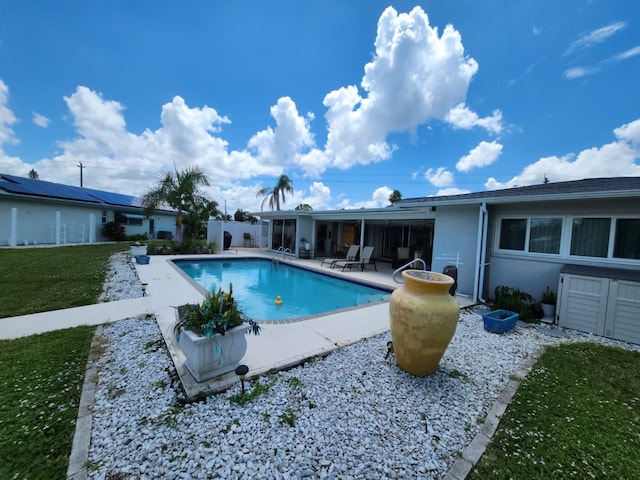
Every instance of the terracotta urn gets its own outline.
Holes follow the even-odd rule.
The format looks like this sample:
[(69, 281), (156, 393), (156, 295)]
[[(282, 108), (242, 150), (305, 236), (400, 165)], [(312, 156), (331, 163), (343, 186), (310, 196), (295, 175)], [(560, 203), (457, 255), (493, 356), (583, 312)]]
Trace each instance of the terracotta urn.
[(394, 353), (399, 367), (407, 373), (417, 376), (425, 376), (433, 373), (455, 333), (459, 317), (459, 307), (454, 297), (449, 294), (449, 289), (454, 282), (453, 278), (436, 272), (417, 270), (406, 270), (402, 272), (405, 284), (392, 293), (390, 301), (390, 327)]

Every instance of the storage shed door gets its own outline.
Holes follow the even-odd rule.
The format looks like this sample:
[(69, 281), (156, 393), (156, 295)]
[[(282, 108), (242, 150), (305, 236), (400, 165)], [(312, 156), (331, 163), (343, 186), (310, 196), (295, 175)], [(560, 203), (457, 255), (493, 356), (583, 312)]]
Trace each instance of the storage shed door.
[(605, 278), (580, 276), (563, 273), (560, 277), (560, 287), (561, 291), (559, 321), (560, 326), (598, 335), (604, 336), (604, 328), (609, 290), (609, 279)]
[(612, 280), (610, 284), (607, 315), (604, 336), (619, 340), (640, 344), (640, 283), (624, 280)]

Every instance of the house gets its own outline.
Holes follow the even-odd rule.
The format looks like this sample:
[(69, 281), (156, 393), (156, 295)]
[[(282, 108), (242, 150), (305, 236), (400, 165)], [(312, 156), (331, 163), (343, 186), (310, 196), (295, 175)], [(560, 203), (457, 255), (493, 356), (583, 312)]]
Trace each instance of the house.
[(388, 261), (398, 266), (398, 248), (409, 249), (410, 258), (423, 258), (431, 270), (441, 271), (448, 265), (458, 266), (458, 292), (468, 296), (476, 303), (492, 298), (495, 287), (502, 285), (519, 288), (538, 299), (547, 286), (558, 292), (559, 300), (556, 321), (561, 325), (597, 334), (640, 343), (640, 177), (617, 177), (578, 180), (456, 195), (404, 199), (387, 208), (331, 211), (273, 211), (253, 214), (270, 221), (268, 244), (274, 250), (281, 246), (299, 255), (301, 251), (301, 238), (310, 239), (315, 256), (334, 255), (344, 249), (344, 244), (374, 245), (377, 261)]
[(124, 226), (126, 235), (147, 234), (148, 238), (156, 238), (164, 233), (175, 231), (175, 212), (166, 210), (158, 211), (149, 218), (145, 217), (140, 198), (109, 192), (54, 183), (41, 180), (0, 174), (0, 245), (15, 246), (19, 245), (85, 243), (90, 243), (109, 240), (102, 235), (102, 228), (106, 223), (114, 221)]

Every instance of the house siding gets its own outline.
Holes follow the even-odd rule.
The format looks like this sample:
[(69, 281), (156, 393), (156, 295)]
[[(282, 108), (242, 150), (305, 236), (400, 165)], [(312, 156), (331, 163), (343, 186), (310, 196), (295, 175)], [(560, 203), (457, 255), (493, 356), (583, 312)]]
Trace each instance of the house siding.
[(9, 240), (11, 236), (11, 227), (12, 209), (17, 208), (17, 244), (49, 244), (56, 243), (56, 213), (60, 211), (61, 243), (85, 243), (89, 241), (90, 235), (90, 214), (95, 215), (96, 240), (100, 241), (102, 237), (99, 231), (101, 227), (100, 222), (103, 209), (72, 206), (61, 204), (44, 204), (33, 201), (15, 200), (8, 201), (0, 199), (0, 245), (9, 245)]
[[(107, 220), (111, 221), (114, 217), (114, 210), (112, 206), (100, 205), (84, 205), (61, 201), (45, 199), (0, 198), (0, 246), (6, 246), (10, 245), (12, 222), (12, 209), (16, 208), (17, 216), (17, 245), (56, 244), (56, 222), (57, 212), (60, 212), (60, 221), (61, 229), (60, 240), (61, 244), (88, 243), (91, 237), (90, 226), (90, 217), (92, 213), (95, 217), (95, 242), (108, 241), (102, 234), (102, 212), (107, 210)], [(162, 230), (175, 231), (175, 217), (171, 215), (155, 215), (155, 232)], [(145, 218), (141, 226), (125, 225), (126, 235), (144, 234), (149, 232), (149, 219)]]
[[(640, 218), (640, 212), (635, 202), (628, 199), (600, 199), (596, 201), (589, 200), (552, 202), (543, 202), (501, 205), (489, 207), (489, 224), (487, 252), (488, 269), (489, 274), (483, 294), (484, 298), (493, 298), (493, 292), (497, 286), (506, 286), (515, 287), (530, 294), (538, 300), (547, 286), (557, 292), (561, 268), (566, 264), (601, 266), (640, 270), (640, 261), (624, 259), (585, 257), (577, 257), (566, 254), (570, 237), (568, 230), (571, 217), (592, 216), (614, 217), (631, 215)], [(564, 219), (561, 250), (561, 254), (538, 254), (516, 251), (502, 251), (498, 249), (499, 221), (505, 217), (520, 217), (541, 217), (558, 216)]]

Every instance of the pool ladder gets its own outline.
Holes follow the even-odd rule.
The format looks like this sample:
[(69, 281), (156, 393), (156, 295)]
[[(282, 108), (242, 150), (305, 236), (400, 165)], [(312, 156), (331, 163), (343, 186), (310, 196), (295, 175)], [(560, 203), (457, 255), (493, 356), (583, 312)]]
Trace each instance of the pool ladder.
[(283, 248), (285, 247), (280, 246), (276, 251), (272, 259), (273, 262), (278, 262), (281, 260), (277, 257), (281, 256), (281, 259), (284, 259), (286, 254), (292, 255), (292, 251), (288, 248)]
[(413, 266), (415, 264), (420, 264), (423, 271), (428, 269), (426, 262), (422, 258), (417, 258), (410, 261), (406, 264), (400, 267), (393, 272), (392, 276), (393, 280), (397, 283), (404, 284), (404, 281), (402, 277), (401, 273), (405, 268)]

